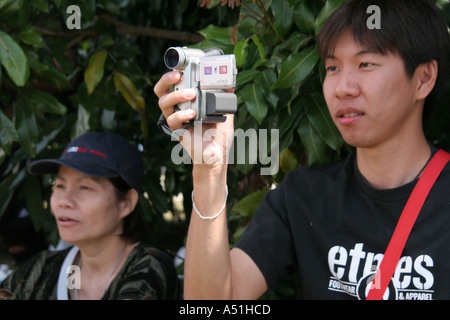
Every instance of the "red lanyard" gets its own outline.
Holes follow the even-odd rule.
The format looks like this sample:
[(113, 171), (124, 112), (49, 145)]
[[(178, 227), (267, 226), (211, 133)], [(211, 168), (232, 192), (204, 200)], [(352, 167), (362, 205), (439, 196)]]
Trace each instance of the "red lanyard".
[(366, 300), (381, 300), (390, 282), (397, 265), (406, 242), (412, 228), (424, 202), (431, 188), (445, 166), (450, 159), (450, 154), (440, 149), (430, 161), (421, 177), (417, 183), (408, 200), (404, 208), (396, 227), (375, 277)]

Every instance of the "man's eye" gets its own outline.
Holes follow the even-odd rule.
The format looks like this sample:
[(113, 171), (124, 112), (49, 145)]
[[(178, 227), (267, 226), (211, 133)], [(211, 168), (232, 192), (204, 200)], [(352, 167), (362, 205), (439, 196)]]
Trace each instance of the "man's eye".
[(373, 65), (372, 63), (364, 62), (360, 64), (360, 67), (365, 68), (367, 68), (373, 66)]

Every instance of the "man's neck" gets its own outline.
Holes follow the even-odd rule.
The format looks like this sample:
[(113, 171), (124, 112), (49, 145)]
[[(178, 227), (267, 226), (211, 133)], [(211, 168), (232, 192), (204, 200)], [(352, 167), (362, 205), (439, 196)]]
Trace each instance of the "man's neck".
[(413, 181), (421, 174), (422, 170), (427, 163), (431, 155), (430, 147), (425, 138), (426, 137), (422, 137), (417, 140), (409, 140), (414, 143), (405, 144), (397, 142), (391, 142), (371, 148), (357, 148), (357, 162), (358, 168), (365, 179), (374, 187), (380, 189), (390, 189), (399, 187)]

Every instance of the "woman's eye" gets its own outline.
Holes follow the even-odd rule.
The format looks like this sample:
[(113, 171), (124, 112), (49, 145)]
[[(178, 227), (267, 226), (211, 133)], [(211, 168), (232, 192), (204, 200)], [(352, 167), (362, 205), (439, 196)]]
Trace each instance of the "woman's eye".
[(58, 183), (54, 183), (53, 185), (53, 189), (63, 190), (65, 187), (65, 185)]
[(329, 72), (333, 72), (337, 70), (337, 67), (333, 66), (330, 66), (325, 69)]

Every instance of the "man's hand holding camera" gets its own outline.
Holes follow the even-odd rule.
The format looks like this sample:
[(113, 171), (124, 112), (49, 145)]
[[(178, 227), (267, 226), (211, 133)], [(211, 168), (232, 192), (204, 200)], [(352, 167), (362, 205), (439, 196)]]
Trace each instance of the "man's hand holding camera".
[(159, 98), (159, 106), (167, 122), (168, 127), (173, 131), (182, 133), (179, 139), (181, 143), (191, 157), (195, 166), (200, 165), (205, 165), (209, 167), (222, 164), (226, 166), (227, 161), (226, 157), (231, 146), (233, 137), (233, 114), (224, 115), (226, 121), (211, 123), (198, 122), (188, 130), (184, 129), (187, 123), (194, 122), (197, 117), (197, 110), (193, 108), (176, 111), (175, 106), (181, 103), (191, 101), (197, 98), (197, 94), (196, 90), (191, 88), (171, 91), (170, 87), (180, 81), (181, 75), (179, 71), (171, 71), (162, 76), (154, 88), (155, 93)]
[[(233, 115), (237, 110), (237, 100), (233, 91), (236, 84), (236, 77), (237, 71), (234, 55), (224, 55), (220, 49), (209, 49), (205, 50), (177, 47), (171, 47), (165, 52), (164, 61), (167, 67), (174, 70), (163, 76), (154, 88), (156, 95), (160, 98), (159, 103), (163, 117), (159, 124), (164, 131), (179, 140), (187, 151), (195, 164), (205, 164), (209, 166), (214, 165), (226, 164), (228, 152), (231, 146), (233, 137)], [(169, 89), (172, 85), (174, 90)]]

